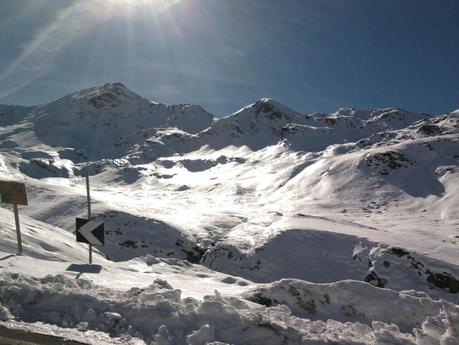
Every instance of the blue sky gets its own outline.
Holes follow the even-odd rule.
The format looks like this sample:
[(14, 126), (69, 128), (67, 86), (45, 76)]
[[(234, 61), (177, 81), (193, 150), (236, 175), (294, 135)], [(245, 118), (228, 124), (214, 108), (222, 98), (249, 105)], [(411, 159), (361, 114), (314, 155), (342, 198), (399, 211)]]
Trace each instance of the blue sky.
[(367, 108), (396, 106), (412, 110), (439, 113), (459, 109), (459, 1), (387, 0), (71, 0), (1, 0), (0, 8), (0, 103), (40, 104), (79, 89), (112, 81), (119, 81), (146, 98), (167, 103), (198, 103), (217, 115), (226, 115), (262, 97), (271, 97), (301, 112), (329, 112), (344, 106)]

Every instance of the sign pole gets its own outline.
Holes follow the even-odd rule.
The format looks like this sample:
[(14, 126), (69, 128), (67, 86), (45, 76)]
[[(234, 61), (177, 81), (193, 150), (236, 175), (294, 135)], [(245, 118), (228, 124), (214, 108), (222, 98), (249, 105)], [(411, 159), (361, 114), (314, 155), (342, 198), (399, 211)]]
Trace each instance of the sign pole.
[(91, 203), (90, 192), (89, 175), (87, 172), (85, 177), (86, 181), (88, 219), (80, 218), (76, 217), (76, 241), (86, 243), (88, 244), (89, 252), (89, 264), (92, 265), (92, 253), (93, 249), (92, 246), (103, 246), (105, 243), (105, 236), (104, 223), (95, 220), (91, 220), (92, 217), (91, 212)]
[(12, 204), (13, 206), (15, 222), (17, 238), (18, 255), (22, 255), (22, 243), (19, 218), (18, 205), (28, 205), (26, 190), (24, 183), (12, 181), (0, 181), (0, 202), (5, 203)]
[[(91, 210), (90, 195), (89, 176), (88, 172), (86, 175), (86, 180), (87, 198), (88, 216), (88, 220), (91, 220)], [(89, 244), (89, 264), (92, 264), (92, 246), (93, 245)]]
[(14, 213), (16, 228), (17, 238), (18, 250), (18, 254), (21, 255), (22, 253), (22, 242), (20, 228), (19, 216), (17, 204), (15, 202), (13, 205)]

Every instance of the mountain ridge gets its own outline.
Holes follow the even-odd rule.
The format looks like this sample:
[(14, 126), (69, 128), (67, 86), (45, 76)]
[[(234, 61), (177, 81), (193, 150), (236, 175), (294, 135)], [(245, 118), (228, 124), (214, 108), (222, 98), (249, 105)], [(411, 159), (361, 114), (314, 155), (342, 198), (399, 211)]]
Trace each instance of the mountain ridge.
[(217, 118), (199, 105), (184, 104), (168, 105), (150, 101), (130, 90), (124, 84), (116, 82), (79, 90), (38, 107), (18, 108), (20, 114), (4, 115), (10, 117), (8, 124), (13, 123), (18, 119), (29, 122), (33, 128), (33, 133), (28, 136), (36, 136), (35, 145), (42, 143), (56, 147), (69, 148), (88, 159), (111, 158), (122, 158), (135, 146), (141, 150), (151, 151), (149, 141), (161, 152), (187, 152), (190, 148), (195, 150), (206, 145), (218, 149), (230, 144), (238, 146), (247, 146), (254, 150), (283, 142), (294, 150), (315, 150), (324, 149), (332, 143), (358, 140), (376, 131), (399, 128), (420, 119), (422, 115), (397, 109), (365, 110), (354, 108), (342, 108), (331, 114), (302, 114), (269, 98), (263, 98), (225, 117)]

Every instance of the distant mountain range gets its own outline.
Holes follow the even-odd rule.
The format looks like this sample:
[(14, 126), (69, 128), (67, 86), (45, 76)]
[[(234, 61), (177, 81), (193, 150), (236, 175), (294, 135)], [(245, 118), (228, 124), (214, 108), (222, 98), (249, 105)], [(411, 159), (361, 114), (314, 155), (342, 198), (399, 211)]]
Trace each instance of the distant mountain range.
[(279, 143), (296, 151), (320, 151), (333, 144), (341, 144), (358, 141), (380, 132), (401, 129), (417, 121), (429, 123), (431, 116), (427, 114), (420, 114), (392, 108), (372, 110), (363, 110), (352, 108), (343, 108), (331, 114), (301, 114), (268, 98), (261, 99), (224, 118), (216, 118), (200, 106), (185, 104), (168, 106), (150, 101), (136, 94), (120, 83), (111, 83), (78, 91), (46, 104), (36, 107), (9, 106), (0, 105), (0, 124), (4, 126), (15, 124), (22, 124), (21, 137), (28, 131), (28, 140), (15, 141), (14, 136), (10, 138), (12, 146), (24, 147), (42, 144), (62, 148), (65, 156), (75, 154), (83, 160), (89, 160), (137, 155), (142, 159), (151, 159), (151, 151), (157, 151), (157, 155), (168, 155), (176, 153), (190, 152), (206, 145), (214, 149), (220, 149), (229, 145), (241, 146), (245, 145), (254, 150)]

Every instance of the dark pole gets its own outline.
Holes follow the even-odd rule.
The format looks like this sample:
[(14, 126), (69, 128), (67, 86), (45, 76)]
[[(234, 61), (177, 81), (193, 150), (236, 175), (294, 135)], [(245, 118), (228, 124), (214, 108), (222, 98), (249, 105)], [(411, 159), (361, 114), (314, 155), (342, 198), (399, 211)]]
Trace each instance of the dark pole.
[(17, 238), (18, 250), (18, 254), (22, 254), (22, 242), (20, 228), (19, 216), (18, 211), (18, 207), (16, 203), (13, 203), (14, 214), (16, 227)]
[[(90, 192), (89, 179), (89, 175), (87, 172), (86, 176), (86, 180), (87, 198), (88, 216), (88, 220), (91, 220), (91, 211)], [(92, 264), (92, 246), (93, 245), (89, 244), (89, 264)]]

